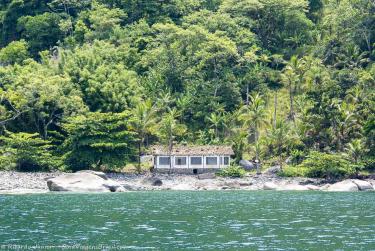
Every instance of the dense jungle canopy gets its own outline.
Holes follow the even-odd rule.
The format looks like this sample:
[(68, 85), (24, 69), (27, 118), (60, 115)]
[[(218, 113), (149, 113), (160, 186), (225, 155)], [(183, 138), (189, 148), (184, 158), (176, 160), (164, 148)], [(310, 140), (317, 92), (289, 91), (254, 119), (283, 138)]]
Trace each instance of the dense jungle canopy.
[[(128, 163), (133, 162), (152, 144), (224, 144), (232, 146), (236, 154), (235, 158), (260, 159), (262, 163), (296, 166), (295, 173), (321, 162), (325, 169), (329, 163), (350, 173), (374, 168), (375, 108), (375, 0), (126, 0), (0, 0), (0, 169), (33, 170), (74, 170), (86, 168), (120, 170)], [(317, 176), (325, 176), (320, 173), (309, 174)]]

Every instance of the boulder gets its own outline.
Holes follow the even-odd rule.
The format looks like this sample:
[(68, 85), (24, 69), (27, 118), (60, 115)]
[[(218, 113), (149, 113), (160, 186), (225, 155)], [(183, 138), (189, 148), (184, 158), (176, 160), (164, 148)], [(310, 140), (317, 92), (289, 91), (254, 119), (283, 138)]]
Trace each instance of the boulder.
[(215, 173), (203, 173), (198, 175), (198, 179), (202, 180), (205, 179), (215, 179), (216, 176)]
[(338, 182), (331, 185), (327, 188), (327, 191), (357, 191), (359, 190), (357, 185), (353, 182), (350, 180), (343, 180), (345, 181)]
[(122, 186), (118, 183), (112, 180), (102, 178), (102, 174), (100, 172), (99, 175), (92, 172), (85, 172), (67, 173), (57, 177), (53, 178), (47, 180), (47, 185), (50, 191), (58, 191), (81, 192), (114, 192)]
[(225, 182), (224, 186), (228, 187), (230, 189), (239, 189), (240, 187), (240, 183), (237, 181), (228, 181), (226, 182)]
[(78, 173), (90, 173), (98, 176), (106, 180), (108, 179), (108, 178), (105, 173), (97, 171), (89, 170), (82, 170), (80, 171), (75, 172)]
[(256, 166), (251, 162), (247, 160), (240, 160), (239, 163), (240, 166), (244, 168), (244, 169), (249, 171), (250, 170), (256, 169)]
[(356, 184), (359, 190), (364, 191), (369, 191), (374, 190), (374, 188), (370, 182), (362, 180), (355, 179), (353, 180), (352, 180), (354, 184)]
[(287, 184), (287, 185), (279, 187), (278, 191), (279, 190), (283, 190), (294, 191), (303, 191), (310, 190), (305, 186), (297, 184)]
[(264, 172), (267, 174), (276, 174), (281, 170), (280, 166), (274, 166), (269, 168)]
[(266, 190), (277, 190), (278, 188), (278, 187), (275, 183), (271, 182), (267, 182), (263, 184), (263, 189)]
[(197, 189), (193, 186), (189, 184), (183, 183), (179, 183), (181, 184), (174, 185), (172, 188), (171, 186), (171, 190), (182, 190), (184, 191), (195, 190)]
[(305, 188), (308, 188), (308, 190), (318, 190), (322, 189), (318, 186), (310, 184), (309, 184), (305, 186), (307, 187)]
[(163, 183), (161, 179), (156, 177), (147, 177), (142, 180), (142, 182), (143, 184), (153, 186), (162, 186)]

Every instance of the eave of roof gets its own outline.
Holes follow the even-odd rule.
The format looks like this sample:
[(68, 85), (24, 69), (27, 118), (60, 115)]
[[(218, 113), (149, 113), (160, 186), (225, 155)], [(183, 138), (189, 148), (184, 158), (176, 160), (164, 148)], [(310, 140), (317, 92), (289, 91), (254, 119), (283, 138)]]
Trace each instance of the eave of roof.
[(233, 149), (229, 146), (207, 145), (197, 145), (191, 146), (179, 145), (173, 146), (172, 150), (170, 153), (167, 146), (157, 145), (155, 145), (150, 147), (150, 153), (154, 155), (234, 155)]

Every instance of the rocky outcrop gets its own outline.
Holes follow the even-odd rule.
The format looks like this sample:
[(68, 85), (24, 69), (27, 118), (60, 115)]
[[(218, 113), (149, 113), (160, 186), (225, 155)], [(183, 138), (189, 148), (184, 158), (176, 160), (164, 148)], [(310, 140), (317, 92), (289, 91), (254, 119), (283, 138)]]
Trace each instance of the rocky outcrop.
[(280, 171), (281, 171), (281, 170), (280, 166), (275, 166), (268, 168), (265, 172), (265, 174), (271, 175), (275, 175), (276, 174)]
[(245, 169), (246, 170), (251, 170), (256, 169), (256, 166), (251, 162), (247, 160), (240, 160), (239, 163), (239, 165)]
[(295, 191), (305, 191), (310, 189), (306, 186), (301, 185), (297, 184), (286, 184), (288, 185), (280, 186), (279, 186), (278, 190)]
[(154, 177), (145, 177), (147, 178), (143, 179), (142, 184), (153, 186), (162, 186), (163, 184), (162, 180), (160, 178)]
[(263, 189), (266, 190), (277, 190), (278, 188), (278, 187), (275, 183), (271, 182), (267, 182), (263, 184)]
[(357, 191), (359, 190), (357, 185), (351, 180), (343, 180), (345, 181), (338, 182), (333, 184), (329, 186), (328, 185), (327, 191), (339, 191), (346, 192)]
[(198, 175), (198, 179), (202, 180), (205, 179), (214, 179), (216, 177), (215, 173), (203, 173)]
[(54, 178), (47, 179), (47, 185), (50, 191), (57, 191), (80, 192), (120, 192), (125, 191), (121, 185), (117, 182), (107, 178), (104, 173), (99, 172), (87, 171), (80, 171), (82, 172), (71, 173), (67, 173)]
[(373, 186), (370, 182), (356, 179), (352, 180), (353, 183), (357, 185), (358, 189), (361, 191), (369, 191), (374, 190), (374, 188)]

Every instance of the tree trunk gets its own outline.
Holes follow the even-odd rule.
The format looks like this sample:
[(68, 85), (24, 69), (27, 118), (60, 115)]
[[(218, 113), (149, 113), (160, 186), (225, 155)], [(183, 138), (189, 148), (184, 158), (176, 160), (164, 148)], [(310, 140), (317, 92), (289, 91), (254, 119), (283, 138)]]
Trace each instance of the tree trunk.
[(274, 99), (274, 110), (273, 123), (273, 127), (276, 128), (277, 112), (277, 92), (275, 92)]
[(138, 166), (137, 170), (138, 168), (137, 172), (140, 173), (141, 171), (141, 148), (142, 140), (139, 140), (138, 147)]
[(256, 147), (255, 151), (256, 155), (256, 172), (258, 175), (262, 172), (260, 172), (259, 157), (258, 140), (259, 138), (258, 131), (257, 127), (255, 130), (255, 141)]
[(290, 112), (289, 116), (292, 121), (294, 122), (294, 109), (293, 98), (293, 94), (292, 85), (290, 81), (289, 87), (289, 91), (290, 105)]
[(249, 103), (249, 84), (247, 84), (246, 93), (246, 104), (248, 107)]

